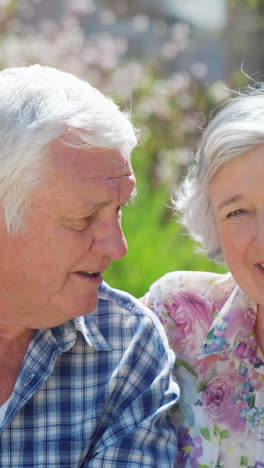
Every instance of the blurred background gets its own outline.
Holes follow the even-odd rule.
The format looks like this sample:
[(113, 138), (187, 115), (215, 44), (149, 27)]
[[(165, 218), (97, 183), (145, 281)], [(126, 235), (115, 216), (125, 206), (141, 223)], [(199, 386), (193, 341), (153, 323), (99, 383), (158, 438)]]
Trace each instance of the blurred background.
[(244, 87), (249, 82), (263, 80), (264, 53), (263, 48), (264, 16), (264, 2), (259, 0), (18, 0), (0, 0), (0, 68), (36, 63), (58, 67), (89, 81), (105, 93), (112, 96), (120, 106), (131, 114), (134, 125), (140, 129), (140, 144), (134, 152), (133, 163), (137, 178), (138, 195), (134, 203), (123, 210), (123, 224), (129, 247), (128, 255), (120, 262), (114, 262), (104, 277), (114, 287), (124, 289), (137, 296), (143, 295), (153, 281), (168, 271), (182, 269), (225, 271), (225, 266), (217, 266), (203, 255), (195, 252), (195, 246), (178, 223), (170, 208), (171, 195), (192, 160), (198, 140), (212, 110), (230, 95), (231, 89)]

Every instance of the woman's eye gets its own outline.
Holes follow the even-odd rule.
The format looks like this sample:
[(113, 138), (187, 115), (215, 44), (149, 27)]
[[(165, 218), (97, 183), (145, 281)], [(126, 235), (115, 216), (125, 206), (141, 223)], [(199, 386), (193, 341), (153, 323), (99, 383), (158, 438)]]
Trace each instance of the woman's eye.
[(227, 218), (234, 217), (241, 215), (246, 213), (246, 211), (242, 209), (238, 209), (233, 211), (229, 213), (228, 212)]

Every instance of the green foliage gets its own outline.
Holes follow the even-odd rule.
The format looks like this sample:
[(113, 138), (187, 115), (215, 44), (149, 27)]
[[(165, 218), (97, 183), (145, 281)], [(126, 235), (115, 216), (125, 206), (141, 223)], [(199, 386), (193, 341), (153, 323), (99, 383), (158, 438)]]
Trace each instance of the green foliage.
[(245, 7), (256, 8), (261, 8), (263, 5), (263, 0), (229, 0), (228, 2), (231, 7), (241, 6)]
[(152, 194), (145, 194), (141, 193), (134, 205), (125, 209), (123, 219), (123, 224), (129, 247), (128, 253), (124, 259), (112, 263), (105, 275), (105, 279), (114, 287), (127, 290), (138, 297), (142, 296), (153, 282), (161, 276), (170, 271), (179, 270), (204, 270), (221, 272), (226, 271), (224, 267), (218, 266), (208, 260), (206, 256), (200, 254), (194, 253), (194, 247), (193, 243), (182, 231), (179, 225), (172, 219), (165, 224), (161, 224), (162, 197), (160, 191)]

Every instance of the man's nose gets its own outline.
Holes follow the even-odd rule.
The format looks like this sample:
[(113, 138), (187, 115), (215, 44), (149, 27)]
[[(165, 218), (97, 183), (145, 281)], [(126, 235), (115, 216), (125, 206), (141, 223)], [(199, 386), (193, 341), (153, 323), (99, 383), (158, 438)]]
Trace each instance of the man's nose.
[(93, 247), (93, 252), (98, 255), (107, 257), (111, 260), (116, 260), (120, 259), (126, 255), (127, 251), (127, 243), (121, 226), (119, 222), (115, 221), (104, 225), (99, 228), (95, 236)]

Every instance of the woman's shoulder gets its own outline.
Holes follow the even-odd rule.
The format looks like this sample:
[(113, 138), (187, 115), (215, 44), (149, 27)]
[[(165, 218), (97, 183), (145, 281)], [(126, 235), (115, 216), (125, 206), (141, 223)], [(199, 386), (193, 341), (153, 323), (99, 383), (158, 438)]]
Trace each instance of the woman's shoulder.
[(194, 271), (178, 271), (169, 273), (158, 280), (150, 287), (149, 291), (142, 300), (160, 319), (173, 346), (181, 358), (193, 360), (196, 354), (200, 349), (214, 319), (225, 303), (236, 286), (234, 279), (230, 273), (222, 275), (214, 273)]
[(151, 285), (148, 294), (147, 292), (148, 301), (152, 304), (156, 304), (156, 305), (169, 302), (176, 296), (188, 295), (195, 296), (202, 298), (206, 301), (210, 301), (224, 302), (234, 289), (236, 285), (231, 273), (221, 274), (211, 272), (195, 271), (174, 271), (166, 274)]

